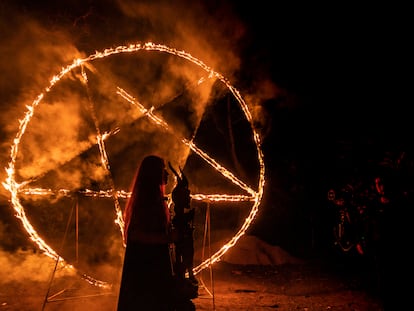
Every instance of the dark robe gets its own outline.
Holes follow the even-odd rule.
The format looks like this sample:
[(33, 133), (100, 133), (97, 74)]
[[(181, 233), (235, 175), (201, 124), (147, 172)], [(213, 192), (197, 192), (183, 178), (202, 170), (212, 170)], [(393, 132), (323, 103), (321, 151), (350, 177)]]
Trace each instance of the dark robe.
[(173, 310), (172, 306), (172, 280), (173, 282), (169, 248), (169, 244), (146, 244), (135, 242), (129, 242), (126, 248), (118, 304), (118, 311), (141, 310), (147, 310), (160, 311)]

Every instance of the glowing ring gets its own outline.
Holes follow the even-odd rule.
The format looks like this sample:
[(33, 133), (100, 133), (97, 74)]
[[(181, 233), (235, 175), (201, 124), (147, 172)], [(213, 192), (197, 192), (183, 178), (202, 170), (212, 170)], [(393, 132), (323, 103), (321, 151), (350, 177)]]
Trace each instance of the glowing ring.
[[(247, 105), (237, 89), (232, 86), (226, 78), (206, 65), (201, 61), (186, 52), (177, 50), (160, 44), (155, 44), (150, 42), (143, 44), (132, 44), (128, 46), (120, 46), (116, 48), (105, 49), (103, 52), (98, 52), (82, 59), (75, 59), (72, 64), (62, 69), (60, 73), (53, 77), (50, 81), (49, 85), (27, 108), (24, 119), (20, 121), (20, 125), (19, 130), (15, 137), (14, 142), (11, 147), (10, 160), (9, 165), (6, 169), (7, 177), (3, 185), (11, 194), (11, 202), (16, 213), (16, 217), (21, 220), (25, 229), (31, 238), (46, 255), (58, 261), (66, 267), (74, 268), (73, 266), (66, 264), (64, 259), (42, 239), (38, 235), (28, 220), (23, 207), (18, 197), (18, 192), (22, 184), (18, 184), (15, 179), (15, 164), (18, 152), (20, 141), (34, 112), (34, 109), (39, 105), (43, 98), (45, 93), (50, 92), (53, 87), (61, 78), (74, 69), (81, 66), (85, 63), (98, 59), (121, 53), (128, 53), (137, 52), (141, 50), (165, 52), (185, 59), (195, 64), (207, 72), (210, 77), (215, 77), (225, 84), (237, 100), (251, 126), (252, 131), (257, 150), (260, 170), (258, 187), (257, 191), (250, 191), (254, 203), (248, 216), (238, 232), (223, 246), (209, 258), (193, 269), (196, 275), (205, 268), (217, 262), (230, 248), (236, 244), (239, 239), (245, 232), (256, 215), (263, 195), (263, 190), (265, 181), (264, 174), (265, 170), (259, 135), (253, 127), (252, 117)], [(96, 285), (105, 287), (107, 283), (88, 277), (84, 277)], [(197, 148), (193, 145), (189, 144), (190, 147)]]

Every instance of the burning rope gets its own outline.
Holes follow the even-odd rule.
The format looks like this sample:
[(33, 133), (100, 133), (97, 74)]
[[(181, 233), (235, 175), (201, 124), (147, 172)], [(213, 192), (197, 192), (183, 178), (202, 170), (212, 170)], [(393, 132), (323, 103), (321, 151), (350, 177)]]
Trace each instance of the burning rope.
[[(51, 79), (49, 84), (41, 94), (29, 105), (23, 118), (20, 122), (19, 129), (13, 141), (10, 152), (10, 161), (6, 169), (7, 177), (2, 184), (10, 193), (10, 200), (18, 219), (20, 219), (31, 240), (37, 244), (40, 250), (50, 257), (58, 261), (67, 268), (75, 269), (70, 265), (40, 237), (27, 218), (23, 207), (18, 196), (24, 194), (48, 195), (57, 193), (64, 196), (72, 194), (69, 190), (62, 189), (56, 191), (49, 189), (28, 189), (24, 187), (31, 181), (17, 183), (15, 176), (15, 166), (20, 142), (33, 115), (35, 109), (41, 102), (46, 94), (67, 74), (77, 68), (82, 67), (83, 82), (87, 87), (87, 77), (82, 65), (95, 60), (122, 53), (134, 53), (142, 50), (164, 52), (183, 58), (195, 64), (207, 72), (209, 78), (215, 78), (221, 81), (235, 97), (251, 126), (254, 141), (256, 145), (260, 171), (257, 192), (240, 180), (192, 142), (182, 137), (181, 141), (219, 172), (249, 194), (251, 196), (218, 194), (212, 195), (194, 194), (191, 198), (207, 202), (228, 201), (232, 202), (243, 201), (252, 201), (253, 205), (248, 216), (239, 230), (233, 237), (214, 254), (194, 269), (194, 275), (210, 265), (218, 261), (225, 252), (237, 243), (238, 239), (243, 235), (255, 217), (262, 197), (265, 180), (263, 155), (260, 147), (261, 143), (259, 135), (253, 127), (252, 117), (247, 105), (238, 91), (220, 74), (216, 72), (199, 60), (188, 53), (159, 44), (150, 43), (134, 44), (106, 49), (102, 52), (98, 52), (82, 59), (76, 59)], [(83, 195), (95, 197), (110, 197), (114, 198), (116, 213), (117, 217), (115, 221), (120, 227), (123, 234), (123, 221), (118, 199), (128, 197), (129, 193), (122, 191), (115, 191), (113, 186), (110, 190), (102, 191), (82, 190)], [(130, 95), (119, 87), (117, 94), (140, 109), (146, 117), (165, 129), (169, 129), (167, 124), (153, 113), (153, 109), (146, 109)], [(99, 126), (95, 121), (97, 136), (97, 141), (100, 151), (102, 165), (110, 172), (109, 163), (106, 152), (104, 142), (107, 135), (100, 133)], [(92, 284), (99, 286), (107, 286), (108, 284), (85, 275), (85, 279)]]

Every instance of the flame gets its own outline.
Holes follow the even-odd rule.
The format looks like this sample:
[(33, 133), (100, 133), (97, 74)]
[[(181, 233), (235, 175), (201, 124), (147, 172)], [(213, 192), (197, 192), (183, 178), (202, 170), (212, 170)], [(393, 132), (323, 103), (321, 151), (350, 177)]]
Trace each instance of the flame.
[[(66, 189), (57, 190), (37, 188), (24, 188), (30, 181), (19, 183), (15, 181), (15, 165), (21, 139), (34, 113), (35, 108), (39, 105), (46, 93), (50, 92), (55, 84), (63, 77), (74, 69), (80, 67), (82, 71), (82, 82), (88, 90), (88, 78), (83, 67), (88, 62), (121, 53), (133, 53), (141, 50), (165, 52), (185, 59), (195, 64), (207, 72), (209, 78), (215, 78), (223, 82), (237, 100), (251, 126), (253, 138), (256, 144), (260, 170), (258, 188), (257, 192), (235, 176), (192, 142), (184, 138), (180, 138), (182, 142), (230, 181), (248, 193), (250, 196), (218, 194), (209, 195), (199, 194), (192, 194), (192, 199), (207, 202), (236, 202), (249, 201), (253, 203), (250, 213), (237, 233), (212, 256), (193, 269), (196, 274), (218, 261), (225, 252), (237, 243), (239, 239), (245, 232), (257, 214), (265, 183), (265, 171), (260, 138), (253, 126), (252, 117), (247, 105), (238, 91), (230, 84), (228, 80), (196, 58), (184, 51), (168, 47), (164, 45), (149, 42), (142, 44), (138, 43), (114, 48), (109, 48), (81, 59), (75, 59), (73, 63), (63, 68), (57, 75), (53, 76), (45, 90), (32, 103), (27, 109), (22, 120), (19, 120), (19, 129), (13, 141), (10, 152), (10, 161), (6, 167), (7, 177), (2, 184), (10, 193), (10, 200), (17, 217), (21, 221), (31, 240), (48, 256), (58, 261), (66, 269), (76, 269), (68, 263), (40, 237), (27, 218), (24, 209), (19, 200), (19, 195), (37, 195), (46, 196), (51, 195), (70, 196), (74, 193)], [(115, 221), (119, 226), (123, 236), (123, 220), (119, 200), (129, 197), (130, 193), (123, 191), (115, 191), (115, 186), (111, 177), (110, 167), (104, 141), (108, 136), (116, 134), (119, 130), (101, 134), (98, 122), (94, 112), (92, 99), (89, 95), (89, 106), (95, 125), (97, 135), (96, 142), (99, 148), (102, 164), (112, 182), (110, 190), (95, 191), (87, 189), (78, 192), (86, 196), (100, 198), (114, 198), (116, 217)], [(147, 109), (132, 96), (118, 86), (117, 94), (139, 109), (146, 117), (166, 131), (171, 131), (167, 123), (154, 113), (154, 107)], [(111, 287), (108, 283), (99, 281), (83, 273), (82, 277), (91, 284), (101, 287)], [(206, 78), (202, 78), (197, 83), (202, 83)]]
[[(98, 119), (95, 112), (92, 97), (90, 94), (88, 86), (88, 78), (85, 70), (83, 65), (81, 64), (83, 82), (88, 92), (89, 108), (94, 122), (95, 128), (97, 135), (97, 144), (98, 144), (101, 157), (101, 162), (106, 172), (109, 177), (108, 179), (111, 185), (111, 189), (115, 189), (115, 186), (110, 168), (108, 156), (106, 150), (104, 141), (107, 135), (102, 135), (101, 132)], [(124, 224), (123, 215), (118, 198), (116, 190), (111, 192), (115, 207), (115, 211), (116, 215), (115, 223), (120, 227), (122, 238), (124, 241)]]
[[(104, 190), (100, 190), (98, 191), (89, 189), (85, 189), (74, 192), (68, 189), (61, 189), (55, 190), (48, 188), (49, 189), (39, 188), (26, 188), (18, 190), (19, 194), (23, 195), (32, 196), (42, 196), (65, 197), (70, 197), (77, 196), (78, 193), (86, 197), (101, 198), (110, 198), (114, 197), (114, 189)], [(190, 194), (192, 200), (206, 202), (242, 202), (255, 201), (256, 197), (254, 196), (239, 195), (219, 194)], [(123, 199), (128, 199), (132, 193), (122, 190), (116, 192), (116, 197)]]

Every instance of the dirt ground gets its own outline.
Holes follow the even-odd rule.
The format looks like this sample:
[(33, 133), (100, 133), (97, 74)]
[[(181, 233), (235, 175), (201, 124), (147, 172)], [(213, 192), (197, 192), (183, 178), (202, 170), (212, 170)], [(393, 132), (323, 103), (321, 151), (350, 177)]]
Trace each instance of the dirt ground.
[[(218, 310), (223, 311), (246, 310), (305, 310), (378, 311), (383, 309), (375, 288), (375, 281), (365, 268), (350, 268), (338, 263), (334, 265), (318, 262), (291, 265), (290, 264), (275, 266), (229, 264), (225, 262), (219, 262), (210, 269), (205, 269), (198, 275), (199, 281), (199, 296), (192, 301), (196, 310)], [(61, 279), (54, 283), (53, 290), (48, 282), (30, 281), (14, 282), (2, 285), (0, 289), (0, 311), (19, 311), (54, 310), (64, 311), (68, 310), (109, 311), (116, 311), (117, 287), (110, 290), (98, 290), (84, 281), (72, 277), (68, 279)]]
[[(356, 311), (373, 310), (382, 310), (380, 299), (366, 277), (356, 272), (351, 274), (334, 271), (330, 268), (313, 264), (295, 265), (285, 265), (276, 267), (262, 266), (248, 266), (228, 265), (222, 262), (214, 269), (214, 296), (207, 292), (201, 287), (199, 293), (201, 294), (199, 298), (194, 300), (197, 310), (309, 310), (351, 310)], [(205, 283), (210, 280), (208, 277)]]

